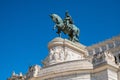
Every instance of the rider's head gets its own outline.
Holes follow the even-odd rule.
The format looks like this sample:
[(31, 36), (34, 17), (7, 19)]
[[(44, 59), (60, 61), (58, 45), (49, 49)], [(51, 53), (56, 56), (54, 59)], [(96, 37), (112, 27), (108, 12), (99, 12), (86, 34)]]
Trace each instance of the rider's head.
[(67, 10), (65, 13), (66, 17), (69, 17), (69, 14)]

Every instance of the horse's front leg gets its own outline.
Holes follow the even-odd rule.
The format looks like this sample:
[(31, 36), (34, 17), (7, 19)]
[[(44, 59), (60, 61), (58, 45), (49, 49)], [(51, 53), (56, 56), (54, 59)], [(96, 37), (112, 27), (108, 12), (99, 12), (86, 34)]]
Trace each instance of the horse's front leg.
[(61, 37), (61, 33), (58, 33), (58, 36)]
[(56, 32), (59, 36), (60, 38), (61, 36), (61, 30), (59, 28), (57, 32)]
[(75, 37), (76, 39), (75, 32), (73, 30), (72, 35), (71, 41), (74, 42), (75, 42)]
[(56, 28), (56, 25), (54, 25), (53, 30), (57, 29)]

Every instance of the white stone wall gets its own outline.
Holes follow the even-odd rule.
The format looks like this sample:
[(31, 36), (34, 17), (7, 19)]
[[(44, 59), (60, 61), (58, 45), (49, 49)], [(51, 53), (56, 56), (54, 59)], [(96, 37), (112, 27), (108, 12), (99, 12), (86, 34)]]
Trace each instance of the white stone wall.
[(92, 70), (93, 68), (92, 64), (89, 62), (85, 60), (80, 60), (76, 61), (68, 62), (61, 64), (59, 64), (51, 66), (41, 69), (38, 75), (38, 76), (42, 78), (42, 76), (46, 76), (50, 75), (50, 78), (52, 74), (53, 76), (57, 76), (55, 74), (53, 75), (53, 73), (59, 74), (62, 73), (68, 72), (79, 71), (81, 70), (89, 72), (89, 70)]
[(82, 73), (80, 74), (74, 74), (65, 76), (55, 77), (57, 78), (46, 79), (49, 80), (92, 80), (90, 78), (90, 74), (86, 73)]
[(107, 70), (108, 74), (108, 80), (118, 80), (117, 74), (118, 73), (112, 70), (109, 69)]
[(109, 69), (102, 71), (92, 74), (92, 79), (91, 80), (120, 80), (120, 79), (118, 79), (118, 77), (117, 72), (116, 72), (112, 70)]
[(118, 80), (120, 80), (120, 70), (118, 73)]
[(90, 80), (108, 80), (107, 70), (103, 70), (105, 71), (102, 71), (92, 74), (92, 79)]

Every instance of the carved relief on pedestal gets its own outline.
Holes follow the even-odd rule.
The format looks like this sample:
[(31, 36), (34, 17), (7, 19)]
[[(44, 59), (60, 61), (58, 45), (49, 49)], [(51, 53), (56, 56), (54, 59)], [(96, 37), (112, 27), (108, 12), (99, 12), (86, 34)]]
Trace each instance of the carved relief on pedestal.
[(64, 50), (63, 52), (63, 47), (59, 46), (58, 47), (54, 47), (50, 49), (49, 56), (49, 61), (52, 61), (53, 60), (57, 62), (60, 61), (64, 61), (65, 57)]
[[(84, 59), (84, 58), (83, 54), (81, 54), (77, 52), (67, 48), (65, 50), (65, 59), (66, 61), (75, 60), (79, 60)], [(75, 55), (75, 53), (76, 53), (76, 54)]]
[(44, 66), (46, 66), (58, 63), (67, 61), (78, 60), (84, 59), (84, 57), (82, 53), (80, 56), (80, 53), (74, 51), (66, 47), (58, 46), (50, 48), (49, 52), (49, 56), (43, 61)]
[(57, 47), (53, 47), (49, 49), (49, 55), (43, 62), (44, 66), (46, 66), (60, 62), (63, 62), (65, 59), (65, 55), (64, 48), (60, 46), (55, 46)]
[(43, 62), (44, 66), (47, 66), (52, 65), (58, 63), (69, 61), (75, 60), (79, 60), (84, 59), (87, 54), (86, 52), (87, 52), (85, 48), (86, 47), (81, 44), (74, 43), (69, 41), (65, 39), (60, 38), (56, 38), (50, 42), (48, 46), (49, 50), (49, 54), (45, 60)]

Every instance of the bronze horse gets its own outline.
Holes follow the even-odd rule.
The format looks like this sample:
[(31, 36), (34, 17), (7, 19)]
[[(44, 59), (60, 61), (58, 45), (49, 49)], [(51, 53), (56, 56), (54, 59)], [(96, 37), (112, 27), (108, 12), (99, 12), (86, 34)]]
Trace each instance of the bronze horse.
[(55, 23), (54, 29), (58, 28), (56, 29), (58, 29), (56, 33), (59, 34), (60, 38), (61, 36), (61, 31), (66, 34), (68, 34), (69, 38), (69, 40), (71, 40), (73, 42), (79, 42), (79, 35), (80, 31), (79, 28), (77, 28), (74, 24), (70, 24), (66, 25), (65, 24), (61, 17), (56, 14), (51, 14), (50, 16)]

